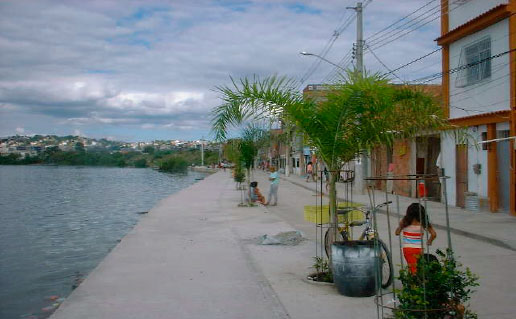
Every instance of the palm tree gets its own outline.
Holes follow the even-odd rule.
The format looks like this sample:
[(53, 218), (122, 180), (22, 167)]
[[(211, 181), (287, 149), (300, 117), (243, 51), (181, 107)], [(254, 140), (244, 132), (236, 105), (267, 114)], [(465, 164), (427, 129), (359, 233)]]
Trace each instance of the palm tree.
[(239, 142), (240, 159), (246, 169), (247, 177), (247, 186), (251, 181), (251, 169), (258, 154), (258, 150), (268, 143), (269, 139), (269, 135), (268, 131), (261, 128), (255, 125), (250, 124), (242, 130), (242, 136)]
[(241, 131), (241, 137), (229, 140), (226, 149), (226, 155), (230, 160), (236, 164), (235, 170), (235, 174), (241, 173), (242, 168), (246, 168), (246, 184), (249, 185), (251, 181), (251, 170), (258, 154), (258, 150), (264, 147), (269, 141), (269, 132), (266, 130), (256, 125), (249, 124)]
[(335, 85), (329, 85), (326, 100), (318, 103), (311, 99), (305, 99), (295, 87), (292, 81), (274, 76), (261, 80), (255, 77), (253, 81), (245, 79), (233, 83), (232, 87), (225, 86), (218, 88), (224, 103), (213, 110), (213, 130), (217, 137), (225, 137), (229, 127), (243, 122), (267, 119), (281, 119), (290, 121), (308, 137), (309, 144), (316, 148), (318, 154), (326, 164), (330, 172), (329, 193), (330, 219), (336, 232), (337, 217), (336, 212), (336, 183), (342, 164), (352, 160), (362, 152), (379, 145), (391, 145), (395, 139), (411, 137), (432, 130), (442, 129), (448, 126), (441, 108), (433, 97), (409, 87), (392, 85), (378, 75), (366, 75), (362, 77), (350, 71), (343, 82)]

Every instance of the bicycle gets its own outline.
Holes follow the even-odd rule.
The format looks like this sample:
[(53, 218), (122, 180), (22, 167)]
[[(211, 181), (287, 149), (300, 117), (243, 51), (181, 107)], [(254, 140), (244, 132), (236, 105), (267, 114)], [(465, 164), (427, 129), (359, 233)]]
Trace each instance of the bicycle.
[[(393, 203), (389, 201), (375, 206), (372, 210), (370, 209), (358, 207), (349, 207), (342, 209), (337, 209), (337, 215), (344, 215), (344, 221), (342, 226), (337, 225), (337, 240), (333, 238), (335, 233), (332, 227), (328, 228), (324, 237), (326, 255), (329, 257), (331, 253), (331, 244), (336, 241), (344, 241), (353, 240), (351, 231), (353, 227), (366, 225), (358, 239), (359, 240), (370, 240), (377, 239), (379, 246), (379, 255), (381, 263), (382, 288), (384, 289), (390, 286), (393, 280), (393, 273), (392, 256), (386, 244), (379, 238), (378, 234), (374, 229), (372, 225), (371, 212), (376, 210), (391, 203)], [(359, 219), (354, 216), (358, 211), (366, 219), (356, 220)]]

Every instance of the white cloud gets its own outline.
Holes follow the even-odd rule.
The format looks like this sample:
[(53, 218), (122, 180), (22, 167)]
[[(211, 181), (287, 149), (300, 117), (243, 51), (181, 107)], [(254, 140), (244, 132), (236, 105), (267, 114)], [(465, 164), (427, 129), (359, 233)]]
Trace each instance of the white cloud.
[[(230, 74), (236, 78), (244, 76), (280, 74), (299, 79), (315, 60), (298, 54), (302, 50), (318, 53), (325, 47), (333, 32), (350, 13), (345, 7), (355, 5), (356, 1), (327, 0), (275, 1), (269, 0), (238, 2), (135, 0), (121, 2), (112, 0), (92, 1), (9, 0), (0, 2), (0, 108), (2, 123), (16, 122), (16, 126), (32, 126), (30, 131), (55, 131), (49, 123), (62, 125), (59, 131), (73, 132), (77, 125), (85, 135), (103, 134), (100, 126), (125, 136), (132, 129), (136, 136), (141, 128), (144, 132), (166, 130), (170, 135), (200, 134), (209, 135), (209, 110), (220, 103), (213, 89), (218, 85), (228, 84)], [(375, 52), (389, 67), (394, 68), (435, 48), (433, 40), (439, 33), (437, 20), (426, 27)], [(373, 1), (364, 11), (365, 33), (367, 37), (424, 4), (426, 0), (400, 0), (396, 1)], [(340, 36), (326, 58), (337, 63), (350, 49), (355, 37), (355, 27), (353, 22)], [(440, 71), (438, 55), (397, 73), (404, 78), (412, 78)], [(308, 82), (318, 84), (332, 69), (331, 65), (322, 63)], [(369, 53), (365, 58), (365, 65), (374, 71), (386, 71)], [(48, 121), (36, 121), (39, 115)], [(9, 130), (14, 132), (15, 127), (9, 124)]]

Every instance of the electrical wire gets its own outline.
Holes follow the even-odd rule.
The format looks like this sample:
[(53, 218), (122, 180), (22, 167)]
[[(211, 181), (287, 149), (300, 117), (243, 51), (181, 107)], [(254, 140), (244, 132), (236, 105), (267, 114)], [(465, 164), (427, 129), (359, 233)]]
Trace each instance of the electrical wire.
[[(391, 31), (381, 35), (381, 37), (376, 37), (381, 40), (369, 40), (374, 43), (369, 43), (370, 47), (373, 47), (373, 49), (377, 49), (395, 41), (400, 38), (405, 36), (417, 30), (441, 17), (443, 13), (439, 14), (432, 19), (420, 25), (416, 25), (423, 22), (427, 19), (430, 18), (435, 14), (440, 12), (442, 8), (437, 8), (441, 5), (438, 5), (426, 11), (422, 14), (414, 18), (402, 25), (398, 27)], [(449, 7), (445, 15), (449, 13), (463, 5), (465, 3), (459, 3), (458, 6), (451, 9)], [(406, 28), (397, 32), (393, 32), (413, 21), (415, 22), (408, 26), (414, 28)], [(417, 19), (433, 10), (433, 12), (420, 20), (421, 21), (415, 21)], [(458, 3), (459, 0), (454, 0), (451, 4)], [(389, 39), (399, 34), (400, 35), (391, 40)], [(402, 32), (407, 31), (404, 33)]]
[(512, 49), (480, 60), (472, 63), (467, 64), (442, 72), (431, 75), (418, 79), (408, 82), (411, 83), (415, 83), (420, 82), (417, 84), (421, 84), (429, 82), (442, 77), (443, 75), (448, 74), (452, 74), (465, 69), (478, 65), (482, 63), (502, 56), (510, 53), (511, 52), (516, 51), (516, 49)]
[[(380, 34), (375, 38), (369, 39), (368, 43), (372, 46), (385, 41), (396, 35), (405, 31), (411, 27), (415, 26), (420, 23), (429, 18), (440, 11), (439, 6), (441, 5), (437, 5), (412, 19), (399, 26), (395, 28), (391, 31), (385, 34)], [(408, 26), (406, 28), (402, 29), (404, 26)], [(401, 31), (394, 32), (399, 29)], [(420, 21), (417, 20), (421, 17)]]
[(365, 39), (365, 41), (369, 41), (377, 35), (389, 29), (389, 28), (406, 19), (410, 16), (414, 14), (425, 7), (432, 3), (433, 2), (438, 0), (431, 0), (421, 7), (420, 7), (414, 11), (398, 20), (381, 30), (379, 31), (378, 31), (369, 37)]
[(387, 67), (385, 63), (381, 61), (377, 55), (376, 55), (372, 49), (369, 49), (370, 51), (380, 64), (382, 64), (386, 70), (390, 72), (388, 73), (393, 75), (403, 83), (405, 82), (405, 81), (401, 79), (398, 75), (388, 67)]
[[(356, 15), (353, 14), (341, 26), (335, 30), (333, 34), (325, 48), (318, 56), (325, 58), (333, 46), (335, 42), (339, 37), (345, 29), (347, 29), (356, 18)], [(299, 82), (300, 89), (304, 83), (308, 78), (312, 76), (320, 65), (323, 59), (318, 59), (318, 61), (315, 61), (312, 65), (303, 76)], [(374, 0), (366, 0), (366, 2), (362, 5), (362, 9), (364, 9)]]
[[(373, 47), (372, 49), (377, 50), (375, 49), (380, 48), (408, 34), (439, 18), (442, 14), (439, 15), (434, 19), (423, 24), (407, 32), (388, 42), (382, 43), (375, 48)], [(389, 25), (392, 26), (399, 22), (404, 20), (431, 4), (431, 3), (436, 0), (432, 0), (404, 17)], [(330, 71), (324, 79), (328, 79), (333, 80), (337, 77), (339, 73), (336, 67), (331, 71)], [(407, 66), (422, 59), (436, 52), (441, 50), (441, 48), (434, 52), (431, 52), (427, 55), (422, 56), (411, 63), (408, 63)], [(459, 4), (458, 6), (450, 10), (449, 8), (446, 13), (446, 14), (456, 9), (463, 4)], [(410, 20), (404, 24), (402, 26), (413, 21), (417, 18), (421, 16), (420, 14), (419, 16)], [(440, 5), (433, 7), (430, 11), (435, 9)], [(339, 66), (343, 67), (344, 64), (338, 63)], [(459, 0), (455, 0), (451, 3), (455, 3)], [(387, 27), (382, 30), (386, 30), (390, 27)], [(349, 66), (349, 61), (346, 65), (346, 67)], [(377, 32), (373, 36), (378, 34), (381, 32)], [(365, 50), (365, 55), (369, 51)], [(387, 33), (381, 36), (389, 35)], [(371, 43), (368, 48), (371, 49)], [(428, 9), (423, 15), (429, 11)], [(391, 38), (393, 31), (391, 31)], [(439, 10), (434, 13), (436, 13), (441, 10)], [(406, 31), (405, 29), (401, 31)], [(372, 36), (368, 38), (369, 40)], [(396, 70), (392, 70), (395, 72)]]

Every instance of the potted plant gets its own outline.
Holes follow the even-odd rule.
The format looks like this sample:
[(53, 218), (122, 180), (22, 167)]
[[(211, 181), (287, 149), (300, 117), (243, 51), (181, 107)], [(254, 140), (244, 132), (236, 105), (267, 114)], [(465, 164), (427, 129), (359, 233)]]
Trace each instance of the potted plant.
[(470, 299), (473, 292), (472, 288), (478, 286), (478, 276), (474, 275), (467, 267), (464, 271), (454, 257), (452, 251), (448, 250), (446, 254), (439, 250), (436, 253), (439, 258), (420, 258), (418, 262), (416, 274), (412, 274), (407, 266), (400, 270), (399, 279), (403, 285), (401, 289), (396, 290), (398, 301), (397, 307), (393, 310), (393, 318), (398, 319), (411, 319), (422, 318), (435, 319), (440, 318), (459, 319), (466, 318), (470, 319), (477, 318), (476, 314), (466, 308), (466, 302)]

